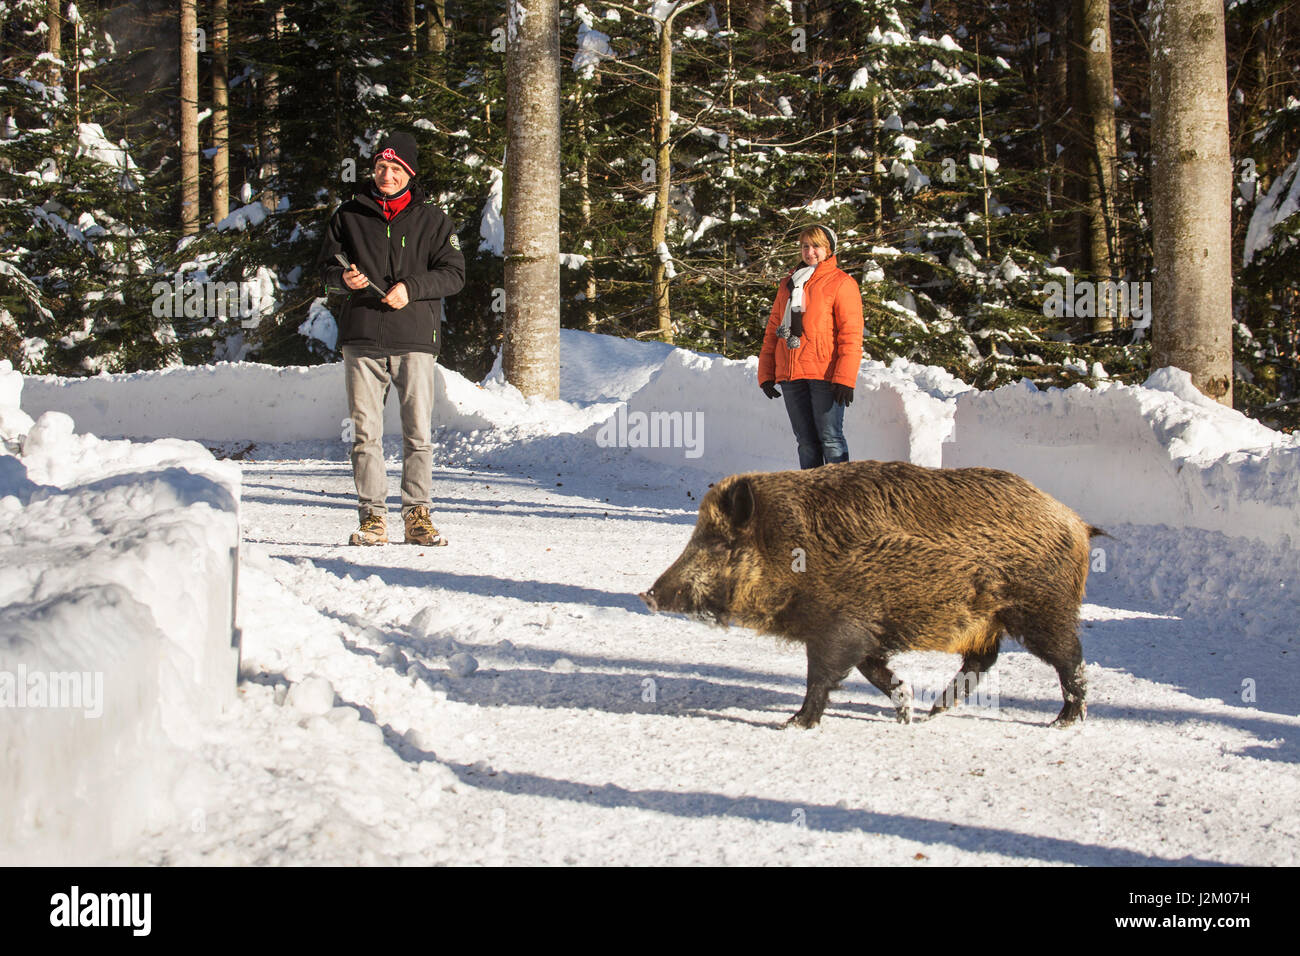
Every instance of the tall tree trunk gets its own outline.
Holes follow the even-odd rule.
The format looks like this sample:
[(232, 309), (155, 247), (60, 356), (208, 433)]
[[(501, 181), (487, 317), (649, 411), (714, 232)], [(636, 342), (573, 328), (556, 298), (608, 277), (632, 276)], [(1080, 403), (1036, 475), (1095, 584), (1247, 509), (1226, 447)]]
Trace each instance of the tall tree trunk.
[[(591, 200), (588, 139), (586, 116), (587, 107), (586, 100), (587, 87), (584, 81), (579, 81), (575, 99), (577, 143), (579, 154), (579, 207), (581, 232), (585, 248), (589, 246), (592, 233), (592, 205)], [(597, 291), (594, 267), (589, 258), (581, 270), (584, 275), (584, 306), (585, 324), (590, 331), (595, 331), (596, 325), (595, 303)]]
[(193, 235), (199, 233), (199, 152), (197, 107), (198, 91), (197, 0), (181, 0), (180, 13), (180, 112), (181, 192), (181, 229), (183, 235)]
[(672, 343), (674, 338), (669, 297), (668, 265), (660, 252), (666, 245), (667, 218), (671, 186), (671, 139), (672, 48), (671, 15), (661, 26), (659, 44), (658, 99), (655, 121), (656, 188), (652, 220), (651, 246), (656, 256), (652, 277), (652, 300), (660, 337), (665, 342)]
[(61, 34), (62, 18), (60, 14), (60, 0), (47, 0), (45, 19), (48, 29), (46, 37), (46, 50), (53, 59), (47, 66), (46, 72), (47, 80), (50, 85), (59, 85), (61, 81), (61, 70), (59, 64), (61, 60)]
[(1075, 209), (1078, 201), (1077, 177), (1077, 142), (1070, 90), (1077, 85), (1077, 61), (1070, 31), (1070, 5), (1059, 0), (1051, 0), (1051, 63), (1048, 72), (1053, 103), (1057, 117), (1054, 122), (1053, 167), (1054, 173), (1052, 190), (1054, 209), (1061, 212), (1051, 217), (1050, 239), (1059, 250), (1061, 264), (1075, 266), (1079, 258), (1079, 228)]
[(1152, 367), (1176, 366), (1189, 372), (1198, 390), (1231, 407), (1233, 392), (1230, 235), (1232, 174), (1228, 135), (1225, 26), (1223, 0), (1153, 0), (1150, 8), (1153, 189), (1153, 236), (1155, 263)]
[(883, 194), (887, 188), (884, 183), (881, 145), (880, 126), (879, 94), (873, 93), (871, 97), (871, 128), (872, 143), (870, 183), (869, 218), (872, 225), (872, 236), (876, 243), (884, 243), (884, 224)]
[[(1082, 152), (1086, 174), (1083, 195), (1085, 205), (1083, 226), (1085, 235), (1083, 248), (1087, 255), (1087, 267), (1094, 277), (1106, 279), (1116, 277), (1118, 258), (1115, 242), (1117, 232), (1115, 218), (1116, 142), (1109, 0), (1074, 0), (1074, 17), (1084, 75), (1080, 90), (1080, 125), (1086, 147)], [(1106, 303), (1098, 301), (1092, 322), (1092, 332), (1109, 331), (1114, 327), (1118, 303), (1108, 296)]]
[(445, 53), (447, 46), (446, 13), (446, 0), (425, 0), (426, 19), (425, 24), (426, 42), (429, 51), (436, 54)]
[(560, 137), (560, 61), (558, 0), (530, 0), (526, 8), (516, 0), (510, 0), (507, 52), (507, 144), (506, 181), (512, 186), (505, 210), (505, 335), (502, 360), (506, 379), (528, 397), (559, 398), (559, 339), (560, 317), (559, 261)]
[(82, 119), (80, 91), (81, 87), (81, 77), (82, 63), (80, 29), (81, 19), (79, 13), (72, 22), (73, 32), (73, 71), (74, 75), (73, 86), (74, 124), (79, 127)]
[[(262, 109), (265, 115), (262, 128), (262, 138), (259, 146), (260, 160), (260, 177), (263, 187), (260, 200), (267, 212), (274, 212), (278, 205), (277, 191), (279, 170), (280, 130), (278, 111), (279, 95), (279, 71), (271, 68), (264, 74), (262, 85)], [(270, 29), (272, 36), (278, 39), (284, 33), (285, 17), (283, 4), (277, 4), (273, 14)]]
[(658, 95), (654, 134), (656, 162), (656, 187), (653, 211), (651, 242), (656, 258), (652, 276), (652, 297), (658, 330), (662, 341), (672, 343), (673, 335), (669, 297), (669, 281), (668, 264), (659, 250), (666, 248), (667, 221), (672, 181), (671, 172), (671, 108), (673, 73), (672, 58), (672, 26), (677, 15), (699, 4), (702, 0), (679, 2), (661, 23), (659, 37), (659, 59), (657, 79)]
[(401, 11), (401, 27), (409, 42), (408, 56), (413, 57), (418, 53), (418, 27), (416, 15), (416, 0), (402, 0)]
[(228, 80), (228, 0), (213, 0), (212, 81), (213, 114), (212, 123), (212, 143), (214, 151), (212, 181), (212, 217), (215, 223), (229, 216), (229, 153), (228, 120), (229, 87)]

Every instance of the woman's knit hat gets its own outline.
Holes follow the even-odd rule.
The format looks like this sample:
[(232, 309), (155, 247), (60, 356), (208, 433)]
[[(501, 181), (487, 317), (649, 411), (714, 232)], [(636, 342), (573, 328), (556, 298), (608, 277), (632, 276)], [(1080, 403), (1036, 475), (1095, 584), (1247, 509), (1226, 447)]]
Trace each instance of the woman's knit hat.
[(829, 243), (829, 255), (832, 256), (836, 255), (838, 244), (838, 239), (835, 232), (827, 225), (820, 223), (816, 223), (808, 226), (800, 231), (800, 237), (812, 230), (819, 230), (824, 233), (826, 238)]
[(820, 229), (826, 234), (830, 244), (829, 254), (833, 256), (837, 253), (838, 239), (836, 233), (827, 225), (818, 223), (816, 227)]

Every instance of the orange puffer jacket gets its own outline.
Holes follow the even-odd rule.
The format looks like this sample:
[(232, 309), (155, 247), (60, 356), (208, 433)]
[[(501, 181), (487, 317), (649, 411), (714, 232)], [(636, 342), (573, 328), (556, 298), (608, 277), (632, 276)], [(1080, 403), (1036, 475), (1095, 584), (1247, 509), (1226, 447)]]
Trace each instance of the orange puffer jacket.
[(782, 280), (766, 329), (764, 341), (759, 357), (758, 382), (818, 379), (855, 387), (861, 362), (864, 325), (861, 294), (857, 282), (850, 275), (838, 268), (836, 257), (831, 256), (819, 264), (804, 286), (805, 313), (800, 347), (792, 350), (777, 334), (791, 291), (790, 275)]

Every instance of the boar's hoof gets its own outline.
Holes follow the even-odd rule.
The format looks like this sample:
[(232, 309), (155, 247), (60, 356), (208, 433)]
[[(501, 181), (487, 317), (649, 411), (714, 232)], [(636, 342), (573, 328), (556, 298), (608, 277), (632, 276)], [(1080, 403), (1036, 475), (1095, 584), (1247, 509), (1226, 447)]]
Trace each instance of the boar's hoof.
[(1086, 703), (1079, 701), (1077, 702), (1067, 702), (1050, 726), (1063, 728), (1086, 719), (1087, 711)]
[(901, 707), (896, 710), (896, 719), (899, 724), (908, 724), (912, 723), (912, 710), (909, 705), (908, 707)]
[(791, 717), (784, 726), (788, 727), (792, 725), (804, 729), (811, 729), (818, 726), (820, 721), (820, 717), (812, 717), (801, 711)]

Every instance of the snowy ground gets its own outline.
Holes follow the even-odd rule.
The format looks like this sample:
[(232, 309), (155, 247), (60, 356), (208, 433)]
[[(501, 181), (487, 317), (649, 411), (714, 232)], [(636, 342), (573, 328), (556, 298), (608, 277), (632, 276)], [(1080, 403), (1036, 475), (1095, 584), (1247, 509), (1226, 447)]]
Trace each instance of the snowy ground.
[[(1300, 644), (1296, 640), (1300, 571), (1295, 552), (1194, 529), (1111, 527), (1106, 570), (1091, 577), (1082, 634), (1090, 675), (1089, 721), (1065, 732), (1045, 727), (1061, 705), (1055, 673), (1011, 644), (998, 664), (998, 707), (973, 707), (911, 726), (897, 725), (887, 700), (855, 675), (835, 695), (819, 730), (782, 730), (804, 694), (803, 651), (753, 634), (648, 614), (636, 597), (681, 552), (708, 479), (569, 436), (508, 440), (446, 432), (435, 454), (435, 521), (452, 542), (446, 549), (340, 547), (356, 521), (350, 470), (339, 443), (257, 444), (242, 463), (244, 548), (239, 613), (244, 635), (242, 703), (229, 711), (201, 749), (213, 794), (204, 807), (176, 808), (186, 826), (153, 832), (110, 862), (163, 864), (472, 863), (545, 864), (1296, 864), (1300, 856)], [(919, 685), (945, 683), (958, 659), (915, 658), (901, 669)], [(388, 444), (394, 489), (399, 447)]]

